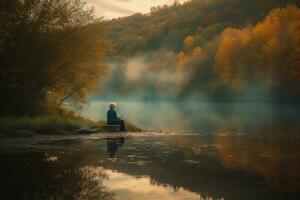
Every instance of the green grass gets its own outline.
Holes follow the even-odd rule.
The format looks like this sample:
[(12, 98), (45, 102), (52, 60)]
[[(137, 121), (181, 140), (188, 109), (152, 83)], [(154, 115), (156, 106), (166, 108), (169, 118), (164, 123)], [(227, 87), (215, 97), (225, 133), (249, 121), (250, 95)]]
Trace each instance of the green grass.
[(51, 115), (42, 115), (44, 116), (30, 117), (10, 117), (0, 118), (0, 130), (4, 131), (9, 130), (28, 130), (33, 131), (39, 133), (63, 132), (67, 132), (74, 131), (79, 128), (83, 125), (92, 125), (92, 122), (83, 119), (77, 118), (69, 118), (61, 116)]
[[(96, 122), (80, 117), (71, 116), (49, 115), (41, 115), (43, 116), (29, 117), (8, 117), (0, 118), (0, 132), (6, 132), (18, 130), (25, 130), (32, 131), (36, 133), (47, 134), (62, 134), (75, 133), (78, 129), (84, 125), (94, 128), (100, 127), (106, 123), (104, 121), (100, 121)], [(142, 130), (132, 124), (127, 122), (126, 127), (128, 131), (138, 131)]]

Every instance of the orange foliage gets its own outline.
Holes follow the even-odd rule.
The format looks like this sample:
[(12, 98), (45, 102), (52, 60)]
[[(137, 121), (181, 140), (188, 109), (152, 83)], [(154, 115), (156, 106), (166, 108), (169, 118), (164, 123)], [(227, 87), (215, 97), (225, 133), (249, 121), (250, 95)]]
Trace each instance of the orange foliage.
[(186, 48), (186, 52), (180, 52), (177, 56), (176, 77), (177, 89), (181, 90), (189, 80), (189, 78), (195, 70), (200, 65), (207, 59), (207, 54), (202, 48), (198, 47), (193, 48), (193, 41), (194, 41), (192, 36), (189, 37), (184, 40), (185, 47), (189, 47), (188, 49)]
[(286, 85), (300, 83), (299, 62), (300, 27), (299, 23), (300, 17), (300, 9), (293, 6), (289, 6), (285, 8), (274, 9), (264, 20), (251, 29), (245, 29), (241, 30), (235, 29), (226, 29), (221, 36), (221, 42), (214, 60), (216, 60), (214, 70), (220, 82), (228, 85), (237, 90), (241, 90), (244, 88), (248, 81), (261, 81), (271, 86), (280, 85)]

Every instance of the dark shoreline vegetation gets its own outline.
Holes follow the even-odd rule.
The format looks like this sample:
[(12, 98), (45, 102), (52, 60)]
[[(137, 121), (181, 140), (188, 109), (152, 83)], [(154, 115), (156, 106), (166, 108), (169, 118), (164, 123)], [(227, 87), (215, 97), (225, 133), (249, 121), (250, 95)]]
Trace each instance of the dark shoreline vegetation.
[[(89, 134), (88, 130), (85, 132), (78, 132), (84, 126), (93, 129), (100, 129), (94, 133), (99, 133), (108, 132), (102, 127), (107, 123), (104, 121), (94, 121), (80, 117), (72, 115), (66, 116), (61, 115), (57, 115), (51, 114), (53, 115), (43, 115), (32, 117), (4, 117), (0, 118), (0, 134), (7, 136), (32, 136), (35, 134), (47, 134), (52, 135), (59, 134), (57, 135), (66, 134)], [(142, 130), (129, 122), (126, 122), (127, 131), (132, 132), (140, 131)]]
[(1, 68), (0, 77), (0, 89), (1, 93), (0, 102), (0, 116), (32, 116), (43, 115), (51, 113), (59, 113), (71, 106), (78, 108), (83, 104), (87, 102), (87, 96), (92, 92), (97, 91), (102, 80), (106, 73), (105, 59), (110, 47), (104, 36), (104, 32), (103, 23), (101, 19), (95, 17), (92, 9), (87, 8), (84, 2), (80, 0), (5, 0), (0, 2), (0, 64)]

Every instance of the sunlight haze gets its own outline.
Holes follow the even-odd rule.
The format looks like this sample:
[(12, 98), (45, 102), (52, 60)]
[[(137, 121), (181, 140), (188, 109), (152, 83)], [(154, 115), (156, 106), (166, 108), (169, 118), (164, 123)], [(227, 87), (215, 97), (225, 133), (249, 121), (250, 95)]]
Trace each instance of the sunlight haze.
[[(146, 13), (149, 12), (151, 7), (156, 6), (168, 4), (168, 5), (172, 4), (175, 0), (85, 0), (88, 4), (88, 6), (92, 6), (95, 8), (95, 12), (98, 17), (104, 17), (105, 19), (109, 19), (127, 16), (138, 12), (142, 13)], [(180, 0), (180, 4), (181, 3), (187, 0)]]

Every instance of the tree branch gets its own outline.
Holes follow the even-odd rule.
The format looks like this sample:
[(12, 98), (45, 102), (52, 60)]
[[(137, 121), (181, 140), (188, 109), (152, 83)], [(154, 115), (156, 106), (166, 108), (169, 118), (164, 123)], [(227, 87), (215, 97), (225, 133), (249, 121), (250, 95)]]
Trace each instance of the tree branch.
[(81, 87), (76, 88), (70, 93), (60, 100), (59, 104), (58, 104), (57, 108), (61, 108), (60, 107), (63, 103), (65, 101), (72, 96), (78, 91), (83, 88), (86, 84), (87, 83), (85, 83), (80, 86)]

